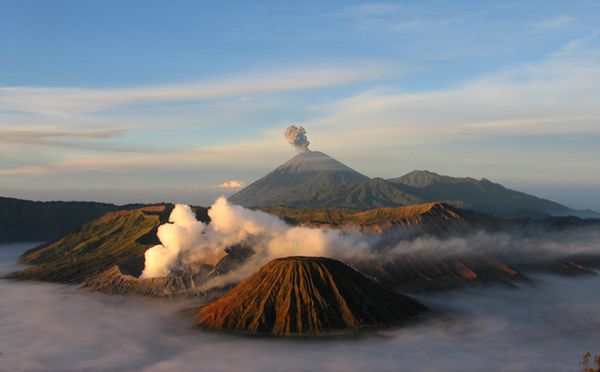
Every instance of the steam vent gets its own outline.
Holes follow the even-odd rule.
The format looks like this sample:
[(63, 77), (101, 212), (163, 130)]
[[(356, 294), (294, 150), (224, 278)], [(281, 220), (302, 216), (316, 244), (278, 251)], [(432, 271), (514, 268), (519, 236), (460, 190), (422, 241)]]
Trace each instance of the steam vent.
[(427, 310), (427, 308), (406, 296), (389, 291), (341, 262), (333, 259), (318, 257), (289, 257), (272, 260), (251, 277), (239, 284), (218, 300), (197, 310), (197, 318), (200, 325), (209, 329), (224, 330), (255, 334), (281, 336), (305, 336), (318, 335), (332, 331), (369, 326), (389, 325), (408, 320)]

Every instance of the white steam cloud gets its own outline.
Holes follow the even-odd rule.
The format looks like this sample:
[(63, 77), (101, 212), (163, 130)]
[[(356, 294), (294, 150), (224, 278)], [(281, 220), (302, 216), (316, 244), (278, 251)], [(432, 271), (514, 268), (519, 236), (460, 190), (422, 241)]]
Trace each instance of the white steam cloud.
[(314, 256), (342, 256), (350, 258), (354, 254), (362, 253), (369, 249), (368, 241), (357, 232), (346, 232), (288, 225), (281, 219), (263, 212), (248, 209), (228, 203), (224, 197), (219, 197), (208, 211), (211, 223), (207, 224), (197, 221), (193, 212), (189, 206), (178, 204), (170, 215), (169, 222), (159, 227), (158, 236), (162, 244), (148, 249), (145, 254), (145, 268), (141, 277), (148, 278), (164, 276), (181, 266), (203, 263), (214, 264), (226, 254), (225, 249), (238, 245), (250, 247), (255, 253), (242, 268), (220, 280), (238, 280), (247, 273), (251, 273), (270, 259), (295, 255)]
[(157, 245), (149, 249), (145, 253), (145, 268), (141, 277), (146, 278), (160, 277), (168, 275), (170, 268), (176, 264), (179, 257), (180, 252), (191, 249), (195, 245), (198, 238), (204, 230), (206, 225), (196, 219), (196, 216), (188, 205), (177, 204), (169, 218), (170, 223), (164, 224), (159, 227), (157, 235), (163, 245)]
[(285, 134), (285, 138), (287, 139), (288, 143), (294, 146), (299, 152), (309, 151), (308, 147), (310, 143), (307, 138), (305, 128), (301, 126), (298, 127), (293, 124), (286, 129)]

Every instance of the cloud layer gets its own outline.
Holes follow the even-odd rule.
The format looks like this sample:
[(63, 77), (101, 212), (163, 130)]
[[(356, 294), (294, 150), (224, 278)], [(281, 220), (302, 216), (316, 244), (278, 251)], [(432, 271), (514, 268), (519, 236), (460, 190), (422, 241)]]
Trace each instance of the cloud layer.
[[(0, 280), (0, 346), (2, 367), (11, 370), (31, 370), (132, 369), (148, 371), (180, 370), (257, 371), (278, 369), (339, 371), (382, 370), (439, 370), (455, 371), (474, 370), (577, 370), (585, 352), (598, 352), (600, 325), (597, 315), (600, 311), (600, 299), (593, 295), (600, 284), (599, 277), (583, 279), (565, 279), (544, 277), (534, 286), (517, 290), (494, 288), (419, 297), (421, 301), (445, 314), (428, 322), (404, 328), (387, 330), (359, 338), (301, 342), (293, 340), (256, 339), (204, 332), (194, 327), (192, 311), (202, 303), (191, 301), (160, 301), (137, 298), (93, 294), (68, 286)], [(2, 245), (3, 259), (2, 270), (9, 270), (9, 264), (24, 247), (7, 254), (7, 247)], [(31, 306), (33, 298), (37, 306)]]
[(390, 74), (385, 69), (375, 66), (363, 68), (322, 68), (309, 70), (303, 69), (282, 72), (278, 73), (258, 74), (227, 79), (219, 81), (168, 86), (110, 89), (58, 88), (34, 87), (0, 87), (0, 104), (4, 109), (51, 114), (65, 114), (99, 110), (115, 106), (140, 103), (205, 100), (236, 96), (240, 96), (308, 89), (347, 84), (358, 81), (378, 79)]

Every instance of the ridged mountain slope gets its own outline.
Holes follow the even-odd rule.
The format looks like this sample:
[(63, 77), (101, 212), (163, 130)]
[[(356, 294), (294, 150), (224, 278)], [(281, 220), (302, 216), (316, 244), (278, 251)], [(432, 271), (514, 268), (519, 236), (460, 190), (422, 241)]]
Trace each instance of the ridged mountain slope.
[(401, 226), (412, 227), (415, 233), (423, 234), (444, 235), (451, 233), (466, 234), (479, 230), (492, 230), (507, 226), (506, 222), (497, 218), (458, 209), (444, 203), (425, 203), (398, 207), (378, 208), (365, 210), (331, 207), (298, 208), (288, 207), (263, 207), (258, 209), (276, 215), (293, 224), (300, 224), (318, 227), (358, 227), (364, 230), (375, 232), (382, 232), (391, 228)]
[(249, 207), (271, 205), (295, 205), (302, 202), (308, 195), (312, 195), (324, 189), (341, 185), (359, 182), (368, 180), (368, 178), (325, 154), (317, 151), (306, 151), (300, 153), (262, 178), (246, 187), (230, 197), (229, 201), (241, 205)]
[(329, 331), (366, 326), (387, 325), (410, 319), (425, 311), (426, 308), (410, 298), (385, 289), (348, 266), (336, 260), (319, 257), (288, 257), (271, 261), (249, 278), (239, 284), (218, 300), (199, 309), (197, 313), (198, 324), (210, 329), (227, 330), (248, 333), (280, 336), (301, 335), (318, 335)]
[(570, 215), (586, 218), (600, 218), (600, 214), (587, 210), (574, 210), (558, 203), (506, 188), (487, 179), (459, 178), (439, 175), (428, 171), (413, 171), (401, 177), (386, 180), (379, 178), (370, 179), (325, 154), (315, 151), (307, 151), (297, 155), (270, 173), (230, 197), (231, 202), (248, 207), (285, 206), (292, 207), (339, 207), (359, 209), (369, 209), (385, 207), (395, 207), (432, 202), (444, 202), (460, 208), (493, 215), (505, 218), (526, 217), (541, 219), (553, 216), (566, 216)]
[(387, 180), (397, 185), (405, 192), (416, 196), (424, 202), (443, 201), (461, 208), (504, 217), (527, 216), (536, 217), (548, 217), (554, 215), (576, 215), (581, 213), (558, 203), (506, 188), (500, 184), (484, 179), (479, 180), (472, 178), (458, 178), (440, 175), (429, 171), (413, 171), (401, 177)]
[[(171, 274), (167, 278), (147, 279), (138, 278), (144, 267), (144, 252), (159, 242), (156, 235), (158, 226), (166, 222), (173, 205), (158, 205), (134, 210), (111, 212), (54, 241), (28, 251), (21, 257), (21, 262), (32, 266), (8, 276), (13, 278), (71, 283), (82, 283), (90, 289), (116, 294), (133, 293), (156, 296), (193, 295), (201, 294), (199, 289), (210, 276), (226, 274), (253, 254), (251, 247), (242, 245), (226, 248), (224, 257), (215, 264), (198, 263)], [(458, 209), (442, 203), (429, 203), (395, 208), (382, 208), (365, 211), (345, 208), (305, 208), (271, 207), (261, 209), (284, 219), (291, 223), (325, 228), (358, 229), (368, 233), (383, 234), (381, 238), (388, 244), (427, 235), (443, 238), (468, 235), (480, 230), (495, 231), (537, 231), (597, 226), (599, 221), (570, 218), (555, 218), (547, 222), (530, 220), (505, 220)], [(391, 287), (414, 290), (443, 289), (486, 282), (510, 282), (521, 278), (520, 268), (511, 257), (494, 257), (472, 254), (460, 256), (436, 256), (434, 251), (427, 255), (420, 255), (410, 251), (407, 255), (389, 257), (383, 252), (374, 260), (357, 260), (349, 263), (364, 273)], [(209, 222), (206, 208), (193, 207), (199, 220)], [(591, 258), (571, 258), (575, 264), (587, 264)]]

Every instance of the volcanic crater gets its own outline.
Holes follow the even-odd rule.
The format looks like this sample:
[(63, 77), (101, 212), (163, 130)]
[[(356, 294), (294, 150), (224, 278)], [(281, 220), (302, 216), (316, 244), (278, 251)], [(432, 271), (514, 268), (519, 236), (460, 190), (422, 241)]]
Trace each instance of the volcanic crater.
[(199, 326), (213, 330), (221, 330), (260, 335), (283, 336), (316, 336), (342, 330), (391, 325), (412, 320), (429, 309), (407, 296), (386, 289), (340, 261), (328, 258), (295, 256), (275, 259), (269, 262), (253, 275), (239, 284), (218, 300), (202, 307), (196, 313)]

